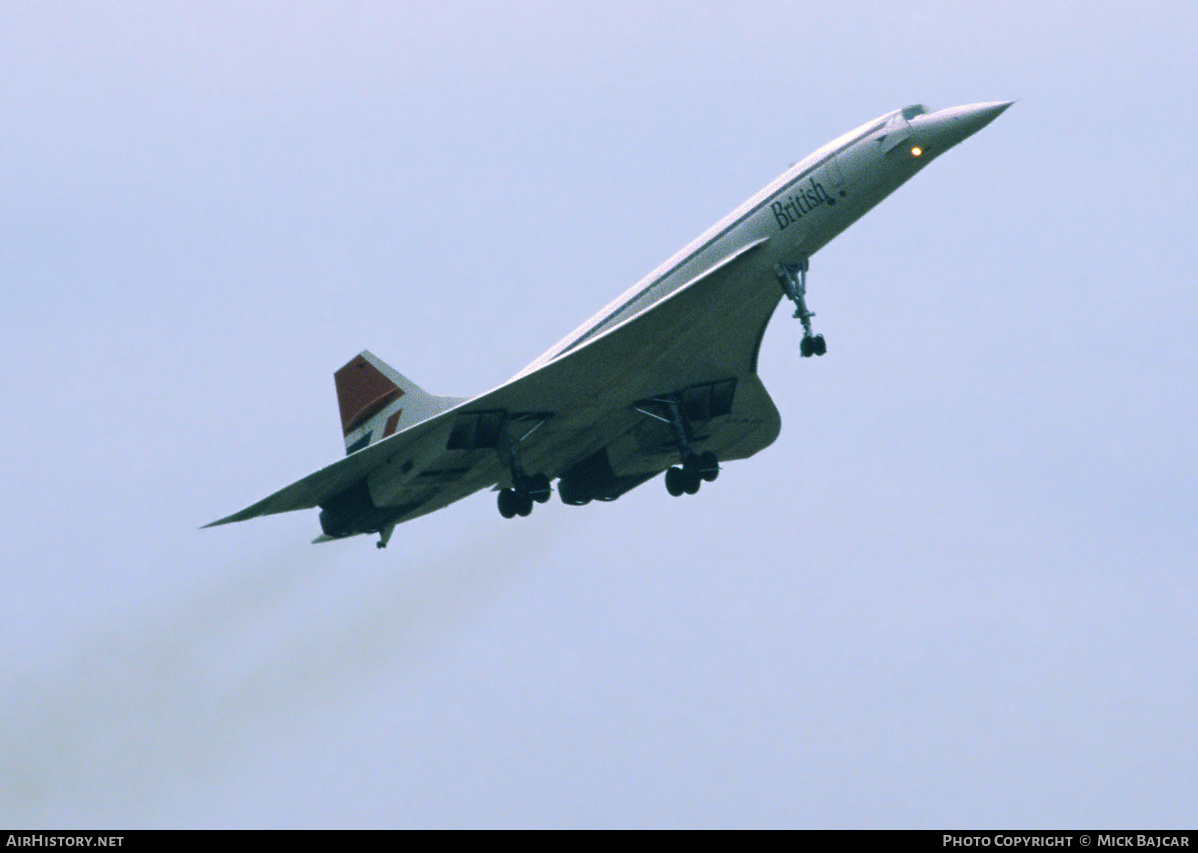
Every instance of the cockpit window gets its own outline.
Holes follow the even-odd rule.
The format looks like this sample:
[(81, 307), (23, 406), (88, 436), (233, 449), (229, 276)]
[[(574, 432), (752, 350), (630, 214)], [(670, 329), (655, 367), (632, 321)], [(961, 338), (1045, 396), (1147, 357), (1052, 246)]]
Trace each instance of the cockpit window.
[(924, 105), (920, 104), (916, 104), (905, 107), (901, 111), (902, 119), (909, 120), (920, 115), (927, 113), (930, 110)]

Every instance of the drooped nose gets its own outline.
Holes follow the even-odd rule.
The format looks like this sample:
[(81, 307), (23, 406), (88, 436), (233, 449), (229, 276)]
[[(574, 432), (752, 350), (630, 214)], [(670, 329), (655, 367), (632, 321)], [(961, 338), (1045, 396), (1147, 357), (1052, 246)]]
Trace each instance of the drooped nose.
[(942, 110), (919, 117), (923, 126), (922, 130), (930, 136), (929, 140), (937, 149), (944, 150), (957, 144), (982, 129), (1010, 107), (1013, 101), (996, 101), (971, 104)]

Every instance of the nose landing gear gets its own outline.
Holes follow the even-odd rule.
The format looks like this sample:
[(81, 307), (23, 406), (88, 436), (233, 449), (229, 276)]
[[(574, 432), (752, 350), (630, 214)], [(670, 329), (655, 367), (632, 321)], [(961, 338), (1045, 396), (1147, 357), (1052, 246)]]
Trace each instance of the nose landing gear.
[(802, 357), (821, 356), (826, 353), (826, 344), (822, 334), (813, 335), (811, 319), (816, 315), (808, 309), (805, 299), (806, 289), (806, 274), (809, 268), (809, 260), (805, 257), (797, 264), (776, 264), (775, 273), (786, 296), (796, 304), (794, 316), (802, 322), (804, 333), (800, 348)]

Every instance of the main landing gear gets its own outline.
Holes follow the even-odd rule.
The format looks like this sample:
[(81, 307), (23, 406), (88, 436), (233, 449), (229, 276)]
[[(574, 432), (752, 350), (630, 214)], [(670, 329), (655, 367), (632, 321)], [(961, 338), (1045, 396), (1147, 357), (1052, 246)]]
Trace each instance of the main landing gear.
[(806, 274), (809, 268), (809, 260), (803, 257), (798, 264), (776, 264), (775, 272), (786, 296), (794, 302), (796, 306), (794, 317), (801, 320), (804, 330), (804, 336), (801, 343), (801, 357), (821, 356), (826, 353), (826, 345), (823, 335), (813, 335), (811, 319), (815, 314), (808, 309), (805, 299), (806, 289)]
[(719, 473), (718, 460), (713, 452), (707, 451), (699, 454), (691, 454), (683, 458), (681, 467), (673, 466), (666, 471), (665, 478), (666, 488), (669, 494), (676, 497), (686, 494), (692, 495), (697, 493), (703, 481), (711, 482), (717, 478)]
[(677, 497), (683, 494), (693, 495), (697, 493), (703, 481), (712, 482), (719, 476), (719, 466), (717, 456), (711, 450), (697, 453), (693, 450), (689, 427), (682, 415), (681, 408), (676, 399), (668, 398), (663, 400), (669, 412), (668, 421), (673, 429), (681, 460), (681, 467), (673, 466), (666, 471), (665, 478), (666, 489), (670, 495)]
[[(546, 503), (551, 495), (550, 478), (543, 473), (526, 474), (515, 451), (515, 444), (507, 434), (505, 426), (500, 443), (500, 453), (506, 455), (511, 474), (512, 488), (504, 488), (498, 493), (497, 502), (499, 513), (507, 520), (516, 516), (525, 517), (530, 516), (534, 503)], [(520, 442), (546, 422), (542, 420), (520, 438)]]

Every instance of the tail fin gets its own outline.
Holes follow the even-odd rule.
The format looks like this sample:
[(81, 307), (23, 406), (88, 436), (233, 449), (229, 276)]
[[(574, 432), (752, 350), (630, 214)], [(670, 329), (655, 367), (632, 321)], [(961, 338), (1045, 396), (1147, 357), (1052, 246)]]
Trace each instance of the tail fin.
[(347, 455), (457, 405), (467, 398), (432, 396), (368, 351), (364, 351), (336, 372), (334, 376)]

